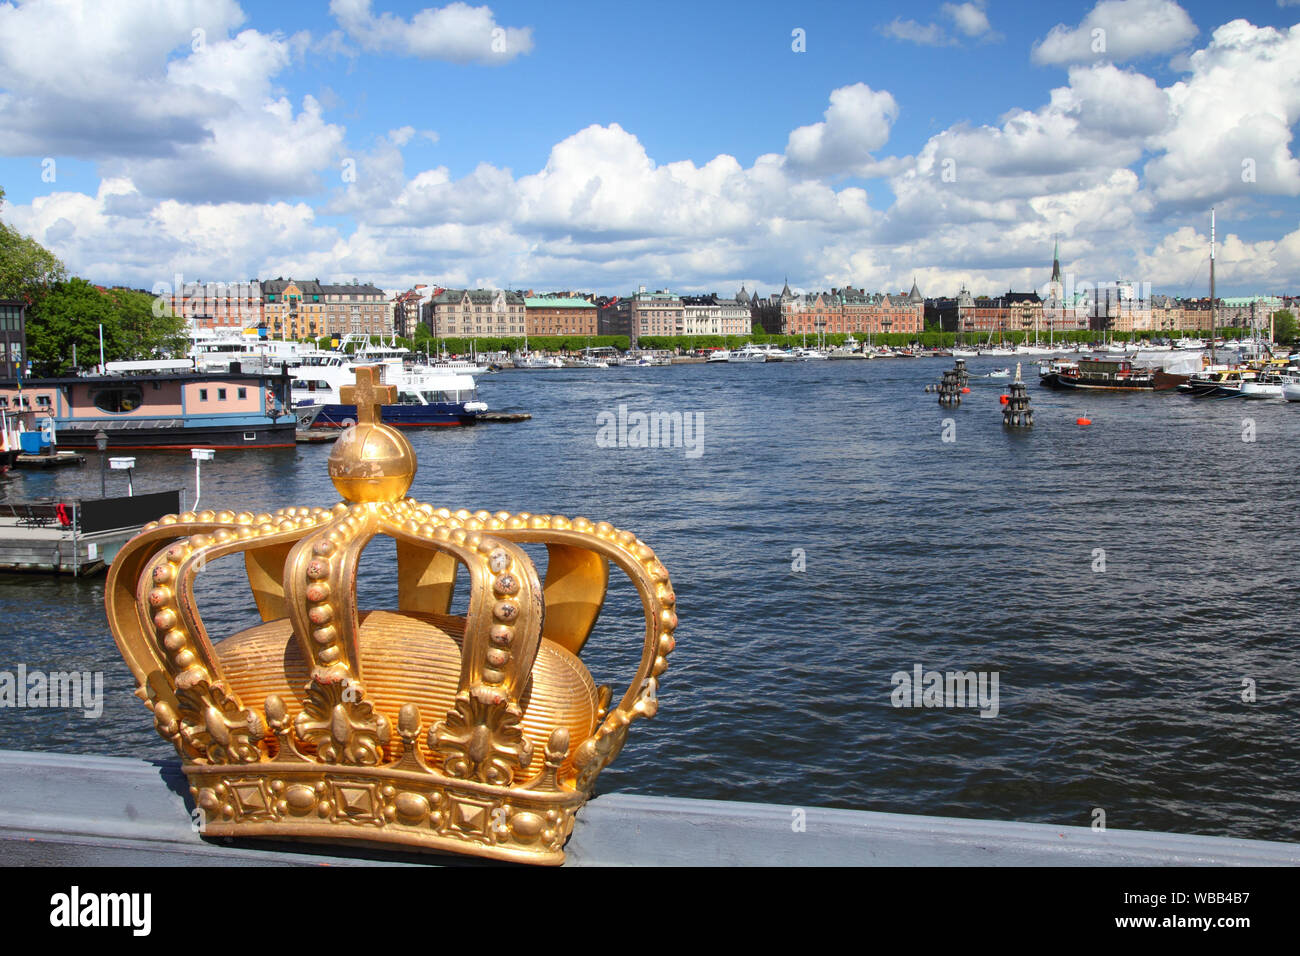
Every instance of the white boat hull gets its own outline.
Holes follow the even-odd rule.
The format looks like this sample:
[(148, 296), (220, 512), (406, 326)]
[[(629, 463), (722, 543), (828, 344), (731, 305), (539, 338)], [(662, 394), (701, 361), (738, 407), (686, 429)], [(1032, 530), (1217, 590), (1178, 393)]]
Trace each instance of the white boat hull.
[(1241, 387), (1241, 394), (1243, 398), (1252, 399), (1274, 399), (1283, 397), (1283, 385), (1279, 383), (1244, 382)]

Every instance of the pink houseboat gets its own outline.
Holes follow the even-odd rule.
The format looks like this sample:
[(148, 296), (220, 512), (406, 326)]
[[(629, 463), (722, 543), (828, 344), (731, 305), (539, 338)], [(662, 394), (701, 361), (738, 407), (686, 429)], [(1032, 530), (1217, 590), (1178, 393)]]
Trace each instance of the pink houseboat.
[(0, 408), (11, 418), (17, 416), (28, 430), (45, 430), (52, 424), (56, 446), (96, 448), (96, 434), (102, 430), (107, 436), (110, 449), (160, 449), (200, 447), (218, 449), (285, 447), (294, 445), (296, 419), (291, 408), (291, 380), (286, 374), (244, 373), (235, 362), (227, 373), (201, 373), (178, 368), (158, 370), (160, 363), (128, 363), (141, 365), (141, 369), (121, 369), (122, 374), (0, 381)]

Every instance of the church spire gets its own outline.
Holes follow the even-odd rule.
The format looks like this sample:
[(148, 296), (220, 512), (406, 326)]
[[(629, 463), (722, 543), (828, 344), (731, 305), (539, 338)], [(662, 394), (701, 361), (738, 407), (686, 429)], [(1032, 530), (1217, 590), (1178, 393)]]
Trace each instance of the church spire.
[(1052, 273), (1050, 281), (1053, 283), (1061, 283), (1059, 256), (1059, 236), (1057, 236), (1055, 242), (1054, 250), (1053, 267)]

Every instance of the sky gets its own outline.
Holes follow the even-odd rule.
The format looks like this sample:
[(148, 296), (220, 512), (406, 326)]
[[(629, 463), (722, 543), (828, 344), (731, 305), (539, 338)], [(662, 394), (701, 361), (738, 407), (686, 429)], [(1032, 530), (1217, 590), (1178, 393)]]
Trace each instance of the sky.
[(1035, 2), (735, 2), (580, 3), (560, 1), (426, 4), (416, 0), (21, 0), (0, 3), (0, 218), (54, 250), (77, 276), (157, 291), (183, 280), (231, 282), (283, 277), (370, 281), (392, 292), (417, 284), (627, 293), (642, 285), (682, 292), (813, 291), (849, 285), (873, 291), (909, 290), (914, 278), (927, 296), (1044, 288), (1058, 237), (1063, 272), (1079, 281), (1149, 283), (1156, 294), (1207, 295), (1210, 207), (1217, 217), (1219, 295), (1300, 293), (1300, 165), (1293, 140), (1300, 114), (1300, 0)]

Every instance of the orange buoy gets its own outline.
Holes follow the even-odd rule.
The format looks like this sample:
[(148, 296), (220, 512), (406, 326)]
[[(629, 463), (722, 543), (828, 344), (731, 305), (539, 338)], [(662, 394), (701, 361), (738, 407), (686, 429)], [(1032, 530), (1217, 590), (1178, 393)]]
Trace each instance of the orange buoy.
[(1091, 419), (1083, 417), (1076, 418), (1076, 424), (1080, 426), (1088, 426), (1092, 424)]
[(1006, 405), (1009, 401), (1009, 396), (1006, 394), (1002, 394), (1000, 397), (1000, 404)]
[(961, 392), (962, 394), (966, 394), (970, 392), (971, 391), (969, 387), (962, 387)]

